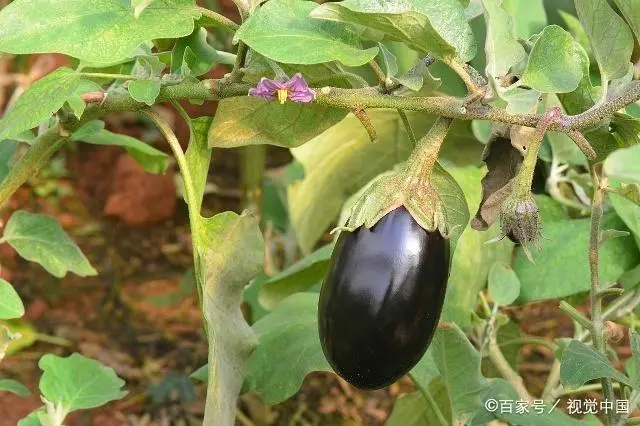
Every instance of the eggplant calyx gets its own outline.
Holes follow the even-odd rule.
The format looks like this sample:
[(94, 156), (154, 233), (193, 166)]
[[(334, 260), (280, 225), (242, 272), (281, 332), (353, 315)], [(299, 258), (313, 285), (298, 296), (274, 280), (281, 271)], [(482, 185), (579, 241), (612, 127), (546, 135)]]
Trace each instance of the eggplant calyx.
[(390, 212), (403, 205), (417, 223), (428, 232), (439, 231), (441, 235), (447, 238), (451, 235), (452, 230), (448, 228), (445, 208), (437, 189), (428, 181), (417, 181), (413, 176), (400, 172), (384, 175), (376, 179), (355, 203), (351, 209), (351, 213), (346, 223), (334, 229), (332, 233), (338, 231), (345, 231), (352, 232), (363, 225), (369, 229)]

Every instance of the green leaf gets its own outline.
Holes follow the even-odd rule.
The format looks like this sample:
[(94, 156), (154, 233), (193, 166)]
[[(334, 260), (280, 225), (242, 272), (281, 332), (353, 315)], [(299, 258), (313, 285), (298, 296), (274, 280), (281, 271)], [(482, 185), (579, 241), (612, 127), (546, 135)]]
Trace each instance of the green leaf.
[(616, 113), (611, 122), (611, 126), (614, 130), (614, 134), (622, 147), (628, 147), (633, 145), (640, 144), (640, 119), (631, 117), (627, 115)]
[[(207, 39), (208, 32), (205, 28), (199, 27), (190, 35), (178, 40), (173, 48), (171, 58), (171, 71), (175, 74), (180, 74), (185, 64), (189, 70), (189, 75), (196, 77), (203, 75), (211, 69), (220, 58), (216, 50), (208, 44)], [(193, 56), (189, 57), (185, 52), (187, 48), (191, 50)]]
[(64, 276), (69, 271), (81, 276), (89, 276), (97, 274), (79, 248), (63, 230), (57, 220), (52, 217), (32, 213), (25, 211), (16, 211), (6, 224), (2, 240), (10, 245), (24, 258), (38, 263), (51, 274), (59, 278)]
[(563, 10), (557, 10), (560, 16), (564, 22), (565, 26), (572, 35), (577, 42), (582, 46), (589, 56), (591, 58), (593, 58), (591, 47), (587, 36), (583, 27), (578, 18), (574, 15), (567, 12)]
[(512, 303), (518, 298), (520, 291), (520, 282), (518, 277), (508, 264), (501, 262), (495, 262), (490, 270), (488, 280), (488, 288), (489, 294), (495, 303), (501, 306), (506, 306)]
[(503, 0), (502, 4), (502, 8), (506, 10), (512, 18), (514, 34), (518, 38), (526, 40), (532, 35), (536, 34), (542, 31), (547, 24), (547, 19), (543, 0), (528, 0), (524, 2), (520, 0)]
[(75, 134), (71, 137), (75, 140), (80, 140), (84, 142), (97, 145), (116, 146), (120, 146), (124, 148), (130, 156), (138, 162), (146, 172), (156, 174), (161, 174), (167, 171), (169, 157), (167, 154), (142, 141), (126, 135), (114, 133), (103, 129), (92, 133), (79, 135)]
[(376, 56), (378, 52), (378, 47), (362, 50), (356, 33), (344, 25), (323, 21), (311, 19), (308, 14), (314, 9), (315, 3), (295, 0), (272, 0), (258, 9), (244, 22), (236, 33), (234, 39), (241, 40), (257, 52), (269, 58), (279, 62), (297, 64), (311, 64), (327, 62), (337, 60), (348, 66), (357, 66), (365, 64)]
[(149, 40), (163, 38), (175, 38), (188, 35), (194, 30), (194, 20), (201, 16), (193, 0), (154, 0), (137, 19), (126, 0), (16, 0), (0, 11), (0, 51), (17, 54), (56, 52), (66, 54), (94, 64), (111, 64), (128, 57), (142, 43)]
[[(557, 298), (588, 291), (590, 287), (590, 270), (587, 256), (589, 244), (590, 219), (580, 219), (578, 220), (562, 220), (550, 222), (543, 222), (543, 235), (548, 237), (541, 239), (541, 250), (532, 252), (536, 265), (529, 261), (520, 247), (517, 252), (513, 267), (521, 282), (521, 291), (518, 303)], [(609, 282), (616, 281), (624, 271), (640, 262), (640, 256), (631, 236), (608, 241), (600, 248), (600, 282)], [(602, 229), (625, 229), (624, 223), (616, 215), (605, 215), (602, 225)]]
[(304, 291), (316, 284), (323, 278), (327, 270), (333, 249), (333, 244), (329, 244), (324, 246), (300, 260), (288, 268), (273, 276), (263, 283), (260, 293), (259, 298), (260, 303), (267, 309), (273, 309), (276, 305), (289, 296), (295, 293)]
[(614, 0), (616, 4), (620, 10), (627, 23), (631, 28), (635, 35), (636, 39), (640, 44), (640, 4), (638, 1), (630, 0)]
[[(546, 426), (576, 426), (594, 423), (586, 423), (587, 417), (585, 417), (581, 420), (575, 419), (566, 414), (558, 407), (540, 403), (539, 400), (534, 402), (534, 405), (527, 405), (527, 411), (522, 413), (517, 413), (518, 402), (523, 401), (511, 384), (505, 380), (501, 379), (494, 379), (486, 390), (483, 396), (483, 407), (476, 412), (470, 424), (476, 426), (490, 424), (492, 420), (497, 418), (512, 425), (527, 426), (538, 426), (543, 423)], [(488, 400), (492, 400), (500, 404), (505, 404), (504, 408), (498, 406), (494, 411), (490, 412), (485, 408)], [(596, 425), (600, 425), (596, 418)], [(507, 407), (512, 408), (510, 413)]]
[(317, 318), (318, 294), (312, 293), (297, 293), (286, 299), (273, 311), (254, 324), (253, 328), (259, 339), (259, 343), (251, 357), (244, 388), (247, 391), (254, 390), (260, 393), (266, 404), (275, 404), (292, 396), (299, 388), (306, 374), (312, 371), (332, 371), (322, 351), (318, 334)]
[[(0, 140), (11, 137), (37, 126), (43, 121), (49, 119), (52, 114), (59, 110), (74, 93), (79, 85), (80, 76), (69, 68), (61, 67), (37, 81), (32, 85), (21, 95), (13, 106), (0, 121)], [(2, 13), (17, 3), (13, 2), (0, 12), (0, 28), (4, 28), (2, 24)], [(2, 36), (2, 30), (0, 30), (0, 47), (6, 38)]]
[(525, 56), (525, 51), (514, 35), (512, 20), (509, 14), (498, 4), (497, 0), (483, 0), (483, 4), (485, 8), (485, 19), (487, 30), (485, 49), (487, 61), (487, 73), (494, 77), (501, 77), (507, 74), (510, 68), (522, 60)]
[(469, 341), (465, 335), (456, 325), (446, 327), (439, 327), (428, 351), (433, 351), (433, 357), (441, 377), (447, 389), (450, 401), (453, 424), (459, 424), (456, 422), (466, 418), (482, 406), (481, 396), (488, 385), (487, 381), (481, 374), (480, 370), (481, 358), (480, 354)]
[(2, 182), (9, 172), (10, 168), (10, 163), (16, 152), (19, 144), (16, 140), (5, 140), (0, 142), (0, 182)]
[[(442, 413), (438, 414), (427, 400), (422, 392), (413, 392), (413, 393), (402, 395), (398, 398), (389, 417), (385, 423), (385, 426), (430, 426), (443, 424), (440, 419), (445, 415)], [(445, 388), (445, 392), (433, 392), (427, 391), (438, 407), (448, 407), (448, 397)], [(433, 384), (442, 387), (442, 382), (438, 381)], [(445, 423), (446, 425), (446, 418), (444, 418)]]
[(43, 371), (39, 386), (41, 393), (45, 398), (53, 403), (61, 406), (65, 414), (77, 410), (95, 408), (103, 405), (111, 401), (119, 400), (128, 394), (120, 388), (126, 383), (117, 376), (113, 369), (105, 366), (96, 361), (75, 353), (67, 357), (61, 357), (50, 354), (43, 355), (38, 364)]
[(134, 11), (134, 16), (137, 20), (138, 19), (142, 13), (154, 0), (131, 0), (131, 7)]
[(161, 82), (157, 80), (134, 80), (128, 85), (128, 89), (129, 93), (134, 100), (145, 103), (150, 106), (154, 104), (156, 99), (159, 94), (161, 87)]
[[(632, 329), (629, 329), (629, 335), (630, 345), (632, 352), (632, 359), (635, 366), (635, 371), (640, 373), (640, 334)], [(634, 389), (640, 389), (640, 375), (636, 375), (633, 385)]]
[[(345, 119), (309, 141), (304, 145), (292, 150), (293, 156), (304, 166), (305, 178), (291, 185), (288, 189), (288, 196), (291, 221), (299, 243), (305, 253), (309, 253), (322, 234), (338, 215), (343, 204), (348, 196), (355, 193), (377, 175), (389, 169), (395, 164), (406, 159), (411, 149), (400, 118), (396, 110), (375, 109), (367, 112), (378, 134), (377, 143), (371, 143), (368, 135), (357, 118), (350, 113)], [(433, 118), (423, 114), (407, 111), (408, 116), (416, 134), (424, 134), (433, 122)]]
[[(11, 355), (20, 352), (20, 351), (33, 345), (37, 339), (37, 331), (32, 324), (21, 319), (15, 319), (11, 320), (5, 321), (0, 324), (0, 337), (7, 330), (11, 336), (9, 340), (9, 344), (6, 350), (6, 355)], [(8, 339), (4, 338), (5, 342)]]
[(545, 28), (536, 42), (531, 52), (521, 80), (527, 85), (538, 91), (545, 93), (566, 93), (574, 91), (578, 86), (583, 77), (584, 63), (589, 61), (587, 54), (579, 43), (575, 41), (571, 35), (559, 26), (552, 25)]
[(12, 393), (19, 396), (24, 397), (29, 396), (30, 392), (24, 385), (19, 382), (15, 380), (7, 379), (0, 379), (0, 392), (4, 391)]
[(22, 301), (17, 293), (11, 284), (3, 279), (0, 279), (0, 319), (4, 320), (22, 317), (24, 314), (24, 306)]
[(381, 31), (394, 39), (404, 42), (412, 49), (425, 53), (430, 53), (440, 58), (451, 58), (457, 56), (465, 62), (471, 60), (476, 54), (476, 44), (471, 28), (466, 20), (464, 9), (459, 0), (441, 0), (437, 2), (426, 0), (408, 0), (400, 2), (383, 2), (372, 0), (359, 1), (355, 0), (347, 0), (337, 3), (325, 3), (313, 10), (311, 16), (315, 18), (361, 25)]
[[(505, 239), (487, 246), (486, 242), (499, 236), (499, 228), (495, 226), (489, 230), (481, 232), (466, 226), (456, 245), (452, 260), (451, 269), (441, 321), (454, 322), (465, 330), (472, 325), (470, 312), (474, 311), (477, 304), (478, 293), (484, 287), (491, 265), (497, 261), (509, 262), (512, 254), (513, 243)], [(475, 167), (449, 167), (448, 170), (462, 188), (470, 210), (475, 212), (480, 202), (481, 188), (480, 181), (483, 175), (482, 169)]]
[(22, 419), (18, 422), (18, 426), (41, 426), (46, 423), (40, 421), (41, 418), (46, 418), (44, 408), (40, 408), (30, 413), (28, 416), (27, 416)]
[(236, 401), (241, 388), (245, 370), (249, 357), (257, 342), (254, 333), (244, 319), (240, 308), (244, 287), (264, 269), (264, 242), (256, 219), (247, 213), (241, 215), (231, 212), (223, 212), (211, 218), (200, 218), (195, 234), (198, 259), (199, 282), (203, 293), (203, 310), (208, 330), (209, 355), (208, 359), (209, 371), (209, 379), (204, 421), (204, 425), (220, 425), (233, 424), (236, 414)]
[(622, 182), (631, 183), (640, 183), (640, 145), (635, 145), (630, 147), (617, 150), (608, 156), (605, 160), (603, 170), (607, 175), (616, 179)]
[(591, 380), (607, 377), (611, 378), (631, 386), (630, 380), (623, 374), (616, 370), (604, 356), (592, 347), (576, 340), (572, 340), (564, 351), (561, 363), (560, 377), (563, 383), (571, 388), (576, 388)]
[(207, 145), (207, 135), (213, 119), (205, 116), (194, 119), (190, 119), (188, 116), (184, 116), (190, 129), (190, 138), (188, 147), (185, 153), (186, 160), (189, 168), (195, 191), (197, 200), (195, 200), (196, 204), (191, 208), (198, 212), (200, 209), (208, 174), (211, 157), (211, 150)]
[(289, 102), (282, 104), (254, 97), (236, 97), (220, 101), (209, 132), (209, 146), (225, 148), (259, 144), (268, 144), (292, 148), (303, 144), (343, 119), (346, 114), (346, 110), (314, 104), (304, 104)]
[(398, 67), (396, 59), (394, 54), (382, 43), (378, 43), (379, 50), (379, 55), (382, 63), (382, 67), (384, 71), (387, 78), (390, 78), (394, 76), (398, 73)]
[(91, 92), (102, 92), (102, 87), (96, 83), (90, 80), (80, 80), (79, 84), (74, 93), (66, 100), (67, 104), (75, 116), (80, 119), (86, 107), (86, 103), (81, 96), (86, 93)]
[(609, 193), (609, 201), (618, 215), (633, 234), (639, 248), (640, 248), (640, 208), (633, 202), (615, 193)]
[(607, 0), (574, 0), (578, 16), (590, 41), (594, 54), (604, 78), (603, 85), (606, 81), (622, 77), (627, 73), (633, 48), (633, 37), (629, 28), (621, 17), (617, 15)]

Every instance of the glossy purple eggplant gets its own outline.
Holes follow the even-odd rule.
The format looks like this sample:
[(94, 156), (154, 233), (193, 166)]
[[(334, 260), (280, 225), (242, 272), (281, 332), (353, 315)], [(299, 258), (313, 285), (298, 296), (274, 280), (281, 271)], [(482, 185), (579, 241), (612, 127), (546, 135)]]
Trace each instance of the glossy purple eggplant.
[(323, 283), (319, 303), (319, 334), (325, 356), (335, 371), (352, 385), (365, 390), (377, 389), (390, 385), (414, 367), (424, 354), (435, 332), (443, 306), (450, 266), (449, 242), (438, 231), (428, 232), (418, 224), (404, 207), (399, 207), (386, 215), (369, 230), (363, 226), (352, 232), (342, 232), (333, 251), (329, 272)]

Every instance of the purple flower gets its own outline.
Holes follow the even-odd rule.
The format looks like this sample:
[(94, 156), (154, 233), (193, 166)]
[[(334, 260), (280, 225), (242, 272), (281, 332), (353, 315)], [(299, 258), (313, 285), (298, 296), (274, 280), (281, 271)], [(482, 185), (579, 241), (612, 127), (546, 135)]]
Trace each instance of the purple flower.
[(294, 102), (303, 103), (308, 103), (314, 100), (316, 95), (314, 90), (310, 89), (306, 82), (300, 73), (296, 73), (292, 78), (285, 82), (268, 79), (263, 77), (255, 88), (250, 89), (248, 94), (251, 96), (257, 96), (271, 101), (277, 97), (282, 105), (288, 99)]

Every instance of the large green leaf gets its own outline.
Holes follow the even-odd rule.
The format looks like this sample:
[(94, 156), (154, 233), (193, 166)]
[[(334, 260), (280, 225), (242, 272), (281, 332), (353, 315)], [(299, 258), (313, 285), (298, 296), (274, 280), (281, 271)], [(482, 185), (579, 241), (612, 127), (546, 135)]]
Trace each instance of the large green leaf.
[(79, 248), (63, 230), (57, 220), (52, 217), (23, 211), (15, 211), (7, 223), (1, 240), (9, 244), (24, 258), (38, 263), (51, 274), (57, 277), (63, 277), (69, 271), (81, 276), (88, 276), (97, 274)]
[[(13, 106), (0, 121), (0, 140), (12, 137), (39, 125), (42, 121), (50, 119), (51, 115), (61, 108), (64, 104), (74, 93), (79, 84), (80, 76), (69, 68), (61, 67), (37, 81), (32, 85), (21, 95)], [(3, 42), (2, 30), (0, 30), (0, 47)], [(1, 18), (0, 20), (0, 28), (3, 28)], [(13, 6), (16, 2), (10, 4), (7, 8)], [(3, 10), (0, 14), (0, 19), (2, 16)]]
[(236, 33), (235, 38), (243, 41), (257, 52), (269, 58), (279, 62), (295, 64), (311, 64), (327, 62), (337, 60), (348, 66), (359, 66), (374, 58), (378, 51), (377, 47), (362, 50), (356, 33), (344, 25), (318, 20), (310, 19), (309, 14), (314, 9), (315, 3), (296, 0), (271, 0), (252, 14), (249, 19), (245, 21)]
[(502, 307), (510, 304), (518, 298), (520, 291), (520, 282), (516, 274), (511, 268), (509, 264), (502, 262), (497, 262), (492, 265), (488, 279), (488, 288), (489, 294), (494, 302)]
[[(481, 355), (473, 346), (462, 331), (455, 325), (445, 327), (440, 327), (435, 335), (429, 351), (433, 351), (433, 358), (438, 368), (440, 376), (446, 387), (449, 396), (452, 419), (454, 424), (465, 419), (482, 406), (481, 397), (488, 384), (486, 379), (480, 373)], [(423, 387), (423, 383), (418, 385)]]
[(563, 383), (571, 388), (576, 388), (591, 380), (606, 377), (612, 378), (616, 380), (631, 386), (631, 382), (629, 378), (615, 369), (607, 359), (599, 352), (592, 347), (576, 340), (571, 340), (569, 344), (564, 350), (561, 363), (560, 377)]
[(22, 301), (12, 285), (4, 279), (0, 279), (0, 319), (3, 320), (18, 318), (24, 315), (24, 306)]
[(547, 19), (543, 0), (529, 0), (525, 1), (519, 0), (502, 0), (502, 7), (508, 12), (512, 19), (515, 37), (526, 40), (532, 35), (536, 34), (543, 30), (547, 23)]
[(208, 426), (228, 424), (233, 424), (236, 414), (236, 400), (241, 388), (245, 370), (251, 353), (257, 343), (255, 335), (245, 320), (240, 309), (244, 287), (264, 269), (264, 245), (262, 236), (256, 219), (247, 213), (241, 215), (231, 212), (223, 212), (211, 218), (200, 218), (196, 237), (200, 276), (198, 280), (202, 283), (204, 316), (208, 327), (209, 352), (208, 363), (208, 383), (204, 425)]
[(128, 393), (120, 388), (126, 383), (117, 376), (113, 369), (105, 366), (96, 361), (75, 353), (67, 357), (61, 357), (50, 354), (43, 355), (38, 364), (43, 371), (39, 386), (42, 395), (51, 402), (60, 406), (65, 414), (75, 410), (95, 408), (112, 401), (123, 398)]
[(255, 323), (253, 329), (259, 338), (259, 343), (251, 357), (247, 373), (244, 391), (254, 390), (260, 393), (267, 404), (275, 404), (292, 396), (299, 388), (306, 374), (312, 371), (332, 371), (322, 351), (318, 334), (317, 317), (318, 293), (297, 293), (281, 302), (276, 309)]
[[(430, 426), (447, 424), (447, 418), (442, 412), (442, 408), (448, 408), (448, 396), (441, 380), (436, 380), (430, 388), (424, 392), (428, 392), (431, 399), (437, 408), (433, 406), (431, 402), (427, 400), (423, 392), (415, 392), (410, 394), (402, 395), (398, 398), (389, 417), (385, 423), (385, 426)], [(440, 410), (439, 414), (436, 409)]]
[(311, 17), (322, 19), (361, 25), (381, 31), (395, 39), (403, 42), (413, 49), (442, 58), (460, 57), (464, 61), (470, 61), (476, 54), (476, 44), (471, 28), (467, 22), (462, 4), (457, 0), (408, 0), (400, 2), (387, 2), (375, 0), (347, 0), (337, 3), (326, 3), (313, 10)]
[(542, 424), (546, 426), (576, 426), (590, 424), (601, 425), (595, 418), (595, 423), (587, 416), (581, 420), (575, 419), (566, 414), (558, 407), (543, 403), (539, 400), (534, 401), (533, 405), (521, 398), (510, 383), (502, 379), (494, 379), (484, 393), (483, 398), (483, 407), (476, 412), (470, 424), (472, 426), (483, 426), (490, 423), (494, 419), (499, 419), (507, 422), (512, 425), (527, 426), (538, 426)]
[(487, 63), (487, 73), (494, 77), (501, 77), (507, 74), (510, 68), (522, 60), (525, 56), (525, 52), (523, 47), (517, 40), (514, 34), (512, 19), (508, 13), (498, 4), (497, 0), (483, 0), (483, 4), (485, 9), (485, 19), (487, 30), (487, 34), (485, 48)]
[[(536, 264), (530, 263), (522, 249), (518, 249), (513, 267), (521, 282), (521, 293), (518, 301), (523, 303), (539, 300), (558, 298), (587, 291), (590, 287), (590, 272), (588, 257), (590, 219), (577, 220), (543, 221), (543, 236), (540, 251), (532, 251)], [(617, 280), (624, 271), (640, 263), (640, 256), (631, 235), (607, 241), (600, 248), (600, 281), (604, 283)], [(602, 229), (625, 230), (625, 224), (616, 215), (606, 215), (603, 220)]]
[(329, 244), (324, 246), (310, 254), (281, 272), (271, 277), (263, 283), (259, 296), (259, 302), (268, 309), (273, 309), (276, 305), (289, 296), (298, 292), (304, 291), (316, 284), (323, 278), (327, 270), (333, 249), (333, 244)]
[(53, 52), (63, 53), (96, 64), (110, 64), (128, 57), (142, 43), (151, 39), (181, 37), (191, 34), (194, 28), (194, 19), (201, 17), (194, 0), (157, 0), (147, 6), (137, 19), (128, 0), (15, 0), (0, 11), (0, 51), (18, 54)]
[(236, 97), (220, 101), (209, 134), (209, 146), (226, 148), (258, 144), (268, 144), (292, 148), (301, 145), (341, 120), (345, 117), (347, 110), (312, 104), (304, 104), (289, 102), (283, 104), (254, 97)]
[(545, 93), (566, 93), (574, 91), (582, 80), (584, 69), (584, 63), (588, 61), (588, 57), (582, 46), (566, 31), (557, 25), (552, 25), (545, 28), (536, 42), (531, 52), (521, 80), (527, 85), (538, 91)]
[(607, 0), (574, 0), (578, 16), (591, 43), (592, 48), (604, 80), (611, 80), (624, 76), (628, 70), (633, 48), (633, 37), (629, 28), (621, 17), (617, 15)]
[(640, 3), (636, 0), (614, 0), (619, 9), (634, 33), (637, 41), (640, 43)]
[(604, 164), (604, 170), (606, 174), (622, 182), (629, 183), (640, 183), (640, 145), (635, 145), (630, 147), (617, 150), (607, 157)]

